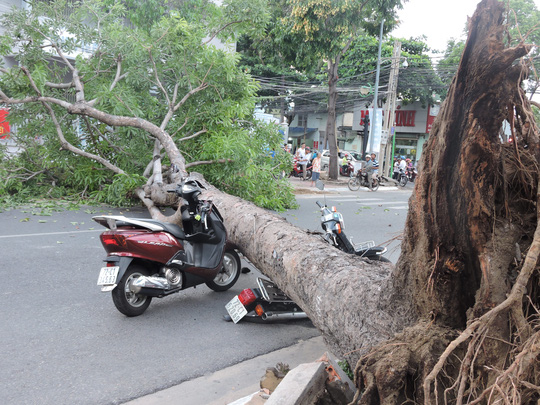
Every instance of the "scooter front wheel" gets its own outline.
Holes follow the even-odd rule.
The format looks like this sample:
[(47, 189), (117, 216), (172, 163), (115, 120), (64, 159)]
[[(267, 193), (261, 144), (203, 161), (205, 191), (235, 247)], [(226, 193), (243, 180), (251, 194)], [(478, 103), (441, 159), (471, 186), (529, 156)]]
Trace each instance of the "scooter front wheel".
[(226, 252), (223, 259), (223, 263), (222, 267), (213, 280), (205, 283), (209, 288), (215, 291), (220, 292), (225, 291), (229, 289), (235, 284), (239, 277), (241, 272), (241, 264), (239, 256), (236, 252), (231, 250)]
[(348, 183), (348, 187), (351, 191), (355, 191), (359, 190), (360, 186), (360, 180), (357, 178), (359, 177), (353, 177), (349, 179)]
[(400, 186), (405, 187), (408, 181), (408, 178), (404, 175), (402, 175), (400, 179), (399, 184)]
[(136, 264), (131, 264), (128, 268), (115, 289), (112, 292), (112, 298), (115, 306), (121, 313), (129, 317), (134, 317), (143, 314), (151, 303), (152, 298), (148, 296), (134, 293), (131, 289), (131, 284), (138, 278), (142, 276), (148, 276), (149, 272), (143, 267)]

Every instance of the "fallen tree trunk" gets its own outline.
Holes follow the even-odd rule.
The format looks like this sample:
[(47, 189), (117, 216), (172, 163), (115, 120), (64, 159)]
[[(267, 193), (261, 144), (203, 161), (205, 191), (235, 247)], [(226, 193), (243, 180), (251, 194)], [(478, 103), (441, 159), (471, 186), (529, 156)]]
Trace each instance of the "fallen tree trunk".
[(204, 194), (214, 200), (223, 215), (230, 238), (240, 247), (242, 252), (253, 264), (274, 281), (305, 311), (323, 336), (333, 352), (348, 359), (353, 364), (372, 346), (391, 337), (415, 319), (408, 294), (394, 291), (390, 275), (393, 267), (390, 263), (376, 262), (346, 254), (331, 246), (321, 238), (311, 235), (288, 222), (276, 214), (259, 208), (248, 202), (213, 189)]

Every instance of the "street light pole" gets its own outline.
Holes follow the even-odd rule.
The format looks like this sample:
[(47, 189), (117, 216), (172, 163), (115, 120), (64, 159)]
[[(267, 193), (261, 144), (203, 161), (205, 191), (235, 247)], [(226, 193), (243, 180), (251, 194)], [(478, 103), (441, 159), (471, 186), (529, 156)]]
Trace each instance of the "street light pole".
[(377, 114), (378, 92), (380, 72), (381, 53), (384, 22), (386, 20), (382, 19), (380, 27), (380, 32), (378, 48), (378, 54), (377, 63), (375, 84), (373, 104), (373, 117), (371, 117), (370, 131), (369, 136), (369, 150), (373, 153), (374, 139), (375, 131), (374, 130), (377, 120)]
[(393, 132), (397, 94), (397, 88), (399, 72), (399, 67), (401, 56), (401, 41), (395, 41), (394, 45), (388, 89), (388, 94), (386, 102), (383, 132), (387, 136), (383, 150), (379, 159), (382, 165), (382, 175), (390, 175), (389, 170), (392, 165), (392, 147), (395, 136)]

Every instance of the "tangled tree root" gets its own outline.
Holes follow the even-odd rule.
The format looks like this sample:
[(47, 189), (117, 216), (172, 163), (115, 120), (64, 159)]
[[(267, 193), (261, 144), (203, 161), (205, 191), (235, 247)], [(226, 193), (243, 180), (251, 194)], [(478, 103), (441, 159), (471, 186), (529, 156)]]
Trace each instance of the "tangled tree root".
[[(352, 404), (401, 404), (406, 403), (423, 404), (468, 404), (487, 403), (516, 404), (537, 403), (540, 399), (540, 312), (538, 306), (539, 279), (538, 260), (540, 253), (540, 223), (538, 223), (533, 240), (511, 292), (503, 302), (468, 324), (467, 328), (461, 332), (443, 328), (431, 322), (421, 322), (408, 329), (391, 341), (374, 349), (359, 361), (355, 370), (356, 385), (360, 389)], [(502, 323), (511, 324), (512, 335), (509, 341), (497, 346), (490, 345), (488, 341), (498, 339), (497, 329)], [(489, 362), (496, 358), (501, 368)], [(499, 350), (492, 352), (494, 346)], [(509, 348), (504, 352), (501, 347)]]

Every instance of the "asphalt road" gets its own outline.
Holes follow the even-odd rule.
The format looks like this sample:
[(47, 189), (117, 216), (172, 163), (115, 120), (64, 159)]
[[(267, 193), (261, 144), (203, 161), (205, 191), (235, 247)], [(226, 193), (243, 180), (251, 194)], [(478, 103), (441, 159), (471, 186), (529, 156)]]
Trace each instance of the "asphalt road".
[[(229, 323), (222, 320), (225, 304), (242, 289), (255, 285), (256, 271), (242, 275), (235, 287), (224, 293), (213, 292), (204, 285), (161, 299), (155, 299), (143, 316), (128, 319), (115, 309), (109, 293), (101, 293), (96, 283), (104, 254), (98, 236), (102, 229), (91, 220), (91, 216), (106, 213), (122, 213), (128, 216), (148, 216), (144, 210), (106, 210), (90, 207), (72, 210), (33, 207), (26, 209), (0, 212), (1, 274), (4, 285), (0, 294), (0, 365), (0, 404), (118, 404), (224, 368), (230, 365), (292, 344), (319, 335), (308, 320), (276, 324)], [(387, 191), (367, 194), (361, 190), (354, 193), (326, 194), (326, 203), (337, 205), (345, 218), (346, 229), (358, 242), (373, 238), (377, 243), (389, 239), (403, 227), (409, 190)], [(322, 196), (298, 195), (300, 209), (283, 213), (293, 224), (310, 229), (319, 229), (319, 215), (314, 201)], [(369, 238), (364, 236), (365, 227), (371, 229)]]

